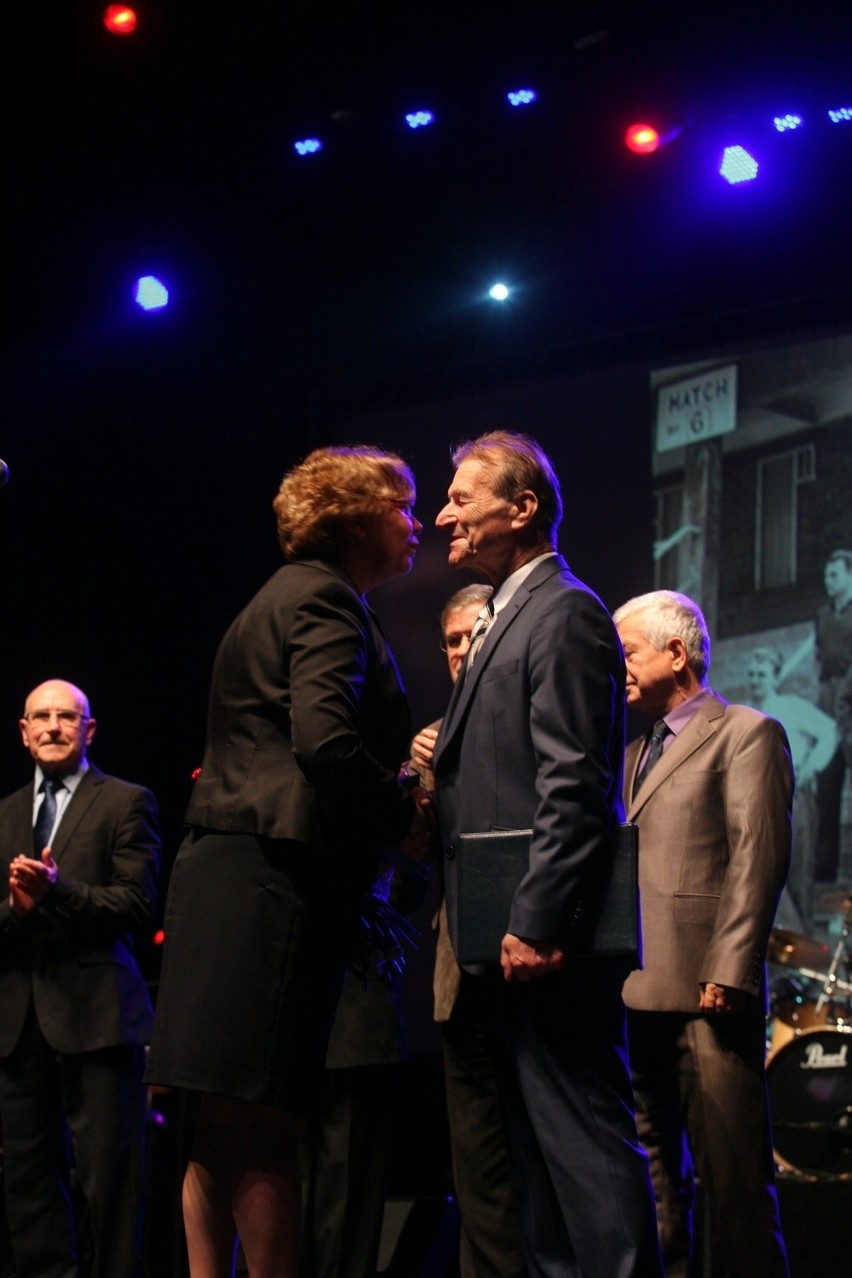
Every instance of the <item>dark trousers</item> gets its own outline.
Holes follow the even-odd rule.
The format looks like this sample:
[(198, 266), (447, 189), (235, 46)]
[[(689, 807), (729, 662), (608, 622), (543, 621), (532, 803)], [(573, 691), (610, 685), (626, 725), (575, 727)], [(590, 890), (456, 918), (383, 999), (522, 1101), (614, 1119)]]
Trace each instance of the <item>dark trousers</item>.
[(374, 1278), (380, 1244), (387, 1182), (395, 1131), (398, 1066), (393, 1063), (325, 1070), (319, 1112), (310, 1119), (304, 1145), (302, 1247), (299, 1272), (302, 1278)]
[(622, 962), (570, 959), (565, 969), (526, 983), (504, 981), (499, 970), (480, 978), (490, 980), (502, 1023), (503, 1045), (497, 1056), (498, 1077), (521, 1216), (524, 1259), (528, 1278), (660, 1278), (661, 1268), (647, 1158), (637, 1139), (627, 1057), (625, 1015), (620, 992), (626, 973)]
[(686, 1278), (693, 1270), (693, 1220), (696, 1170), (710, 1205), (713, 1235), (728, 1278), (787, 1278), (788, 1269), (774, 1184), (774, 1167), (764, 1065), (765, 1031), (763, 1018), (756, 1004), (754, 1011), (713, 1018), (674, 1012), (630, 1012), (629, 1017), (630, 1048), (640, 1137), (649, 1153), (666, 1278)]
[[(5, 1199), (15, 1266), (15, 1278), (77, 1278), (79, 1271), (95, 1278), (138, 1278), (141, 1273), (142, 1222), (146, 1104), (142, 1079), (144, 1048), (123, 1045), (86, 1053), (61, 1055), (46, 1043), (31, 1007), (13, 1055), (0, 1060), (0, 1112), (2, 1116)], [(75, 1223), (71, 1190), (71, 1152), (86, 1218)], [(78, 1238), (82, 1252), (78, 1271)]]
[(522, 1278), (520, 1218), (517, 1208), (495, 1070), (495, 1041), (500, 1037), (490, 982), (462, 971), (460, 986), (450, 1019), (443, 1026), (443, 1056), (454, 1187), (461, 1219), (460, 1278)]

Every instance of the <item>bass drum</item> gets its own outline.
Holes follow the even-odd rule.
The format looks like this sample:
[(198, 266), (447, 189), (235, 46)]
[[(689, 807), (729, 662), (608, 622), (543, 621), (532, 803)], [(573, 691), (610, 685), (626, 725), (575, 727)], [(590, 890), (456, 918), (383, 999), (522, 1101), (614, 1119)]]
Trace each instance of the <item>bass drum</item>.
[(773, 1015), (770, 1024), (770, 1049), (774, 1054), (789, 1041), (807, 1030), (823, 1026), (838, 1026), (842, 1028), (848, 1024), (845, 1000), (843, 1005), (844, 1015), (838, 1015), (838, 1005), (830, 1000), (824, 1002), (820, 1009), (817, 999), (809, 1000), (797, 997), (786, 999), (779, 999), (772, 1006)]
[(852, 1028), (842, 1027), (806, 1029), (770, 1055), (766, 1065), (776, 1162), (783, 1168), (813, 1178), (852, 1178)]

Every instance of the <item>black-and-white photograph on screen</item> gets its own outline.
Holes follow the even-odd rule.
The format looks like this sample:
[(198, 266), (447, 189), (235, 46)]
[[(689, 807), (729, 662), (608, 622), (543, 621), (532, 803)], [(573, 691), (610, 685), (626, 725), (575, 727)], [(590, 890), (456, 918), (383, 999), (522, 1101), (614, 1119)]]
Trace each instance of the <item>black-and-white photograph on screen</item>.
[(803, 1072), (847, 1050), (842, 1034), (852, 1007), (849, 934), (852, 911), (852, 520), (849, 497), (852, 478), (852, 336), (846, 335), (653, 371), (654, 585), (682, 591), (700, 601), (715, 637), (710, 678), (715, 690), (729, 700), (754, 706), (782, 723), (788, 736), (795, 775), (792, 864), (770, 941), (769, 1083), (776, 1113), (789, 1103), (790, 1084), (806, 1107), (797, 1114), (798, 1136), (790, 1136), (793, 1166), (823, 1157), (802, 1154), (802, 1123), (816, 1131), (820, 1115), (808, 1109)]

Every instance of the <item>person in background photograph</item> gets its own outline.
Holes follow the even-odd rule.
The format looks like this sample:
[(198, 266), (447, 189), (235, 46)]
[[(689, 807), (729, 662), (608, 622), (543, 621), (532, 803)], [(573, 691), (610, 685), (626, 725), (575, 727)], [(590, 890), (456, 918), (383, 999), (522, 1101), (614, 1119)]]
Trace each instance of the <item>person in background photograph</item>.
[(820, 774), (817, 783), (818, 820), (815, 877), (820, 883), (835, 883), (840, 869), (842, 800), (852, 758), (852, 699), (849, 694), (852, 677), (852, 551), (840, 549), (830, 553), (824, 568), (824, 583), (828, 601), (818, 612), (815, 625), (815, 642), (819, 673), (818, 707), (836, 720), (840, 734), (840, 741), (828, 765)]
[(839, 744), (840, 736), (836, 721), (803, 697), (778, 691), (779, 680), (783, 667), (782, 654), (775, 648), (757, 647), (750, 654), (747, 673), (751, 705), (782, 723), (789, 741), (796, 785), (792, 809), (793, 829), (791, 871), (776, 914), (777, 926), (808, 934), (813, 926), (813, 893), (817, 820), (816, 791), (819, 776), (832, 760)]

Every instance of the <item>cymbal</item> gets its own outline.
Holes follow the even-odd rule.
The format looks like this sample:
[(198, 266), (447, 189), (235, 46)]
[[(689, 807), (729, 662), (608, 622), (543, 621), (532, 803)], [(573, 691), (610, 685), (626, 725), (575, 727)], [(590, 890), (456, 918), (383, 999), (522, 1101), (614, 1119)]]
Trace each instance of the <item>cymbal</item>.
[(852, 912), (852, 892), (848, 889), (836, 889), (825, 893), (819, 899), (819, 904), (821, 908), (829, 912), (844, 914)]
[(830, 952), (828, 947), (806, 936), (784, 929), (775, 929), (770, 933), (767, 956), (769, 962), (792, 968), (818, 968), (827, 962)]

